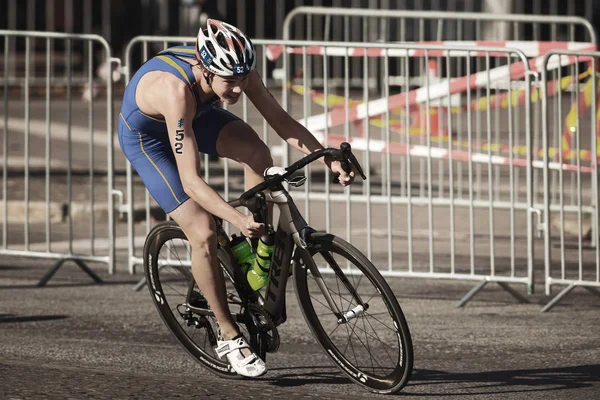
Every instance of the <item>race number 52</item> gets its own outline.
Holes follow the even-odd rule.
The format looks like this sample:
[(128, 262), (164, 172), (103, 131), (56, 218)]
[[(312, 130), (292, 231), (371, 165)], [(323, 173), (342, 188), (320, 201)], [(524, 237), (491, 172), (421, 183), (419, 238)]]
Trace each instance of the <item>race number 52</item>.
[(182, 130), (176, 130), (175, 139), (176, 140), (175, 145), (175, 150), (176, 154), (178, 154), (182, 155), (183, 153), (183, 148), (184, 130), (180, 129)]

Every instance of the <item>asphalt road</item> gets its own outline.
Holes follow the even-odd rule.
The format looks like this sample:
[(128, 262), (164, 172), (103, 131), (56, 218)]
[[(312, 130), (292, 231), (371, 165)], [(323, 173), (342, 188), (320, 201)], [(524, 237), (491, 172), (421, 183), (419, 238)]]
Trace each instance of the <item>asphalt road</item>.
[[(204, 398), (219, 399), (271, 398), (301, 399), (306, 398), (358, 399), (383, 397), (368, 393), (348, 380), (329, 360), (312, 337), (300, 314), (291, 284), (288, 295), (288, 321), (281, 328), (282, 344), (278, 353), (268, 355), (268, 374), (256, 380), (231, 381), (216, 377), (204, 370), (181, 349), (162, 324), (146, 290), (133, 293), (132, 288), (138, 277), (123, 273), (107, 276), (102, 266), (94, 269), (107, 281), (102, 285), (95, 284), (75, 266), (66, 263), (47, 287), (38, 288), (34, 285), (51, 264), (46, 261), (3, 258), (0, 267), (0, 399), (88, 399)], [(600, 389), (600, 307), (597, 297), (582, 289), (574, 291), (550, 313), (539, 313), (540, 305), (549, 299), (539, 294), (532, 296), (529, 304), (519, 304), (499, 287), (490, 285), (463, 309), (455, 308), (457, 300), (472, 287), (472, 283), (391, 278), (389, 282), (403, 307), (413, 337), (415, 356), (413, 379), (398, 396), (408, 399), (436, 398), (499, 399), (596, 399)]]

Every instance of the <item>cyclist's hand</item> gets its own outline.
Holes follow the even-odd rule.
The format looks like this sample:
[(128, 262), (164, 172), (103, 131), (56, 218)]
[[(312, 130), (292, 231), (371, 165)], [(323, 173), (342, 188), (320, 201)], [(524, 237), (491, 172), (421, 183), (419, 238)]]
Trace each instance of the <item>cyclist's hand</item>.
[(257, 238), (262, 236), (265, 232), (265, 226), (263, 223), (259, 223), (255, 221), (252, 215), (243, 215), (237, 227), (244, 236), (252, 238)]
[(338, 179), (340, 184), (344, 187), (350, 185), (354, 181), (355, 175), (354, 169), (348, 173), (343, 169), (339, 161), (332, 161), (329, 166), (331, 170), (334, 174), (339, 175)]

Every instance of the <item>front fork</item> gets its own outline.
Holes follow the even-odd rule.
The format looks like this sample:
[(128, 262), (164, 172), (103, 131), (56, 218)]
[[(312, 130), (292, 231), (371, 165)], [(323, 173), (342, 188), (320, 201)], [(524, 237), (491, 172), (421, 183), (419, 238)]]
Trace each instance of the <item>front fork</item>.
[(348, 290), (358, 305), (350, 310), (344, 311), (340, 310), (330, 293), (325, 283), (320, 271), (308, 249), (308, 238), (313, 231), (306, 234), (300, 234), (301, 239), (299, 242), (304, 244), (304, 246), (298, 246), (294, 258), (295, 262), (299, 262), (301, 266), (309, 269), (330, 308), (338, 320), (338, 324), (346, 323), (353, 319), (362, 315), (369, 307), (368, 303), (364, 303), (355, 289), (341, 269), (330, 252), (319, 252), (325, 259), (336, 276)]

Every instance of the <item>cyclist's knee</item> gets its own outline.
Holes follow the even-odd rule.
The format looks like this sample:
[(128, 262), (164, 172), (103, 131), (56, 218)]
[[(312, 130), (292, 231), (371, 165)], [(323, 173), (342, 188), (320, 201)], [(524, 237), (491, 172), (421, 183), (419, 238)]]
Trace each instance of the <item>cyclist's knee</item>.
[(189, 242), (193, 249), (202, 251), (203, 250), (208, 252), (215, 245), (217, 236), (216, 231), (212, 226), (202, 226), (196, 225), (186, 233)]
[(245, 158), (242, 162), (247, 165), (256, 172), (261, 173), (267, 168), (273, 166), (273, 161), (271, 153), (269, 148), (265, 143), (261, 141), (257, 141), (255, 146), (248, 152)]
[(211, 244), (214, 245), (216, 242), (216, 225), (213, 217), (196, 203), (190, 199), (175, 210), (169, 214), (177, 223), (182, 229), (186, 235), (190, 244), (194, 248), (204, 248), (209, 249)]
[(246, 123), (242, 121), (235, 121), (225, 126), (220, 133), (217, 142), (217, 151), (223, 157), (232, 159), (246, 165), (256, 172), (261, 173), (267, 167), (272, 166), (273, 162), (269, 148), (259, 137), (257, 133)]

